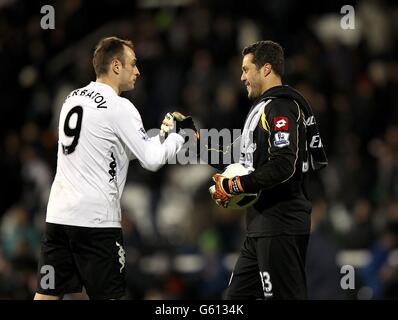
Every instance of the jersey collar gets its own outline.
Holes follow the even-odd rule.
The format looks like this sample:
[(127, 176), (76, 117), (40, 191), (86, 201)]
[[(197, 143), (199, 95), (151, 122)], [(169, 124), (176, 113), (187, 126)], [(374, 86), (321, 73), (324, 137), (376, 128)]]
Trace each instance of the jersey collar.
[(93, 81), (89, 84), (95, 88), (101, 88), (101, 90), (104, 90), (112, 94), (117, 96), (117, 94), (113, 88), (107, 84), (99, 82)]

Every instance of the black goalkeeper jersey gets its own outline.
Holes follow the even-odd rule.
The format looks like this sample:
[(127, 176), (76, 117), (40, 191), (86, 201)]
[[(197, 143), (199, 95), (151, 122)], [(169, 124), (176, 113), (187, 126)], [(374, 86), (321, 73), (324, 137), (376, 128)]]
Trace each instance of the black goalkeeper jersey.
[[(253, 162), (254, 172), (241, 178), (242, 185), (246, 193), (261, 192), (260, 196), (257, 202), (251, 207), (247, 209), (246, 222), (248, 237), (269, 236), (284, 234), (294, 235), (309, 234), (310, 230), (310, 221), (311, 203), (307, 198), (304, 184), (307, 178), (308, 162), (308, 152), (306, 146), (306, 132), (303, 113), (299, 105), (295, 100), (286, 98), (272, 98), (272, 101), (267, 104), (253, 133), (253, 137), (255, 148), (253, 155)], [(267, 92), (255, 102), (252, 111), (260, 102), (269, 100)]]

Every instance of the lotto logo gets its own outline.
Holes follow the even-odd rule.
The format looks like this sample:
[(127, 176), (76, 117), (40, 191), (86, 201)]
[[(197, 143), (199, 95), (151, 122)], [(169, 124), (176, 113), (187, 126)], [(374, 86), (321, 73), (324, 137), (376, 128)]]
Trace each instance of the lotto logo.
[(274, 130), (277, 131), (287, 131), (288, 129), (288, 118), (286, 117), (275, 117), (274, 120)]

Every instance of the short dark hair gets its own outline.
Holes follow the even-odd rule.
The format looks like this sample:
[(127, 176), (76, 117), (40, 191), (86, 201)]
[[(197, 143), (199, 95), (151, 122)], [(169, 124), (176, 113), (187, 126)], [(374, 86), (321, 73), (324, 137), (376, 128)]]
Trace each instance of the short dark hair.
[(273, 69), (275, 73), (281, 77), (283, 77), (284, 71), (284, 51), (281, 45), (278, 43), (269, 40), (267, 41), (259, 41), (244, 48), (241, 54), (244, 56), (248, 54), (253, 54), (253, 62), (256, 66), (257, 69), (259, 69), (267, 63), (271, 64)]
[(108, 73), (108, 68), (112, 60), (116, 57), (124, 66), (124, 45), (134, 50), (133, 43), (129, 40), (125, 40), (115, 37), (107, 37), (101, 39), (96, 46), (93, 57), (93, 65), (96, 75), (99, 76)]

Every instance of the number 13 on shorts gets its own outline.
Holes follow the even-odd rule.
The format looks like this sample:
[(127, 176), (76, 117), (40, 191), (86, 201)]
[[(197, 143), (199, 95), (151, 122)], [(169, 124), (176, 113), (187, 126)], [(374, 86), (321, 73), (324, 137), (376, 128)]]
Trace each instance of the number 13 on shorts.
[(272, 285), (270, 275), (268, 272), (264, 271), (260, 271), (259, 274), (260, 272), (261, 281), (264, 294), (264, 298), (268, 298), (273, 296), (272, 289)]

